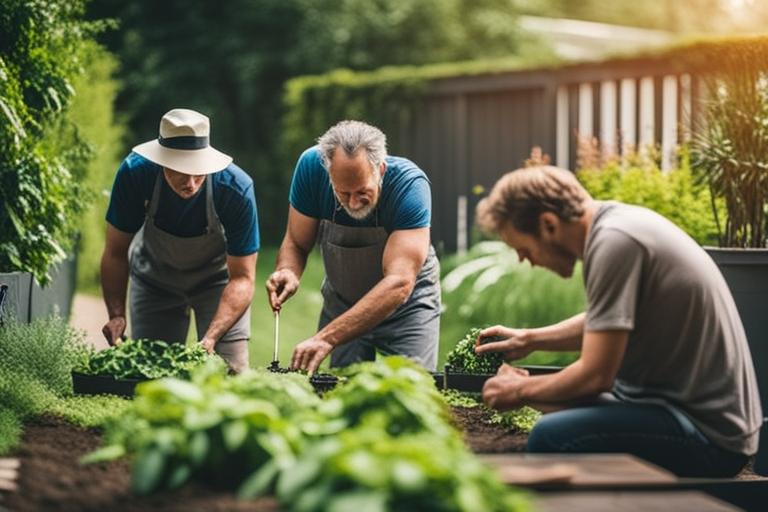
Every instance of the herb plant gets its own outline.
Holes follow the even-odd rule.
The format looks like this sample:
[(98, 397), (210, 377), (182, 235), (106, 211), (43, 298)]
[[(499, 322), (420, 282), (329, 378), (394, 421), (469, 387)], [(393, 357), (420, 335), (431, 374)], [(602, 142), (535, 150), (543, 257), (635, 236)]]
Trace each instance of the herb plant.
[(186, 377), (191, 369), (203, 363), (208, 356), (206, 351), (198, 344), (189, 346), (179, 343), (167, 343), (163, 341), (138, 339), (125, 341), (118, 345), (102, 351), (94, 353), (77, 369), (83, 373), (91, 375), (108, 375), (118, 378), (155, 379), (168, 376), (173, 377)]
[(355, 428), (341, 432), (336, 436), (324, 438), (309, 447), (289, 470), (283, 471), (278, 478), (275, 493), (284, 511), (319, 512), (333, 510), (380, 512), (391, 510), (422, 511), (515, 511), (528, 510), (523, 496), (512, 492), (499, 482), (492, 470), (484, 466), (463, 445), (459, 439), (447, 441), (424, 431), (395, 437), (383, 432), (377, 424), (367, 422)]
[(169, 378), (141, 383), (137, 386), (135, 399), (127, 413), (107, 427), (108, 446), (85, 457), (84, 462), (109, 460), (128, 454), (133, 455), (132, 488), (138, 494), (146, 494), (163, 489), (174, 489), (192, 478), (210, 485), (236, 488), (249, 476), (268, 462), (292, 458), (300, 445), (302, 434), (299, 422), (289, 422), (280, 411), (296, 410), (311, 403), (313, 390), (304, 388), (295, 378), (279, 375), (271, 376), (274, 381), (284, 385), (259, 386), (266, 381), (248, 371), (233, 378), (225, 375), (223, 361), (212, 360), (192, 373), (191, 381)]
[(479, 328), (472, 328), (456, 345), (448, 354), (445, 361), (452, 371), (473, 374), (495, 374), (503, 362), (503, 356), (499, 353), (492, 353), (479, 355), (475, 353), (474, 348), (481, 329)]

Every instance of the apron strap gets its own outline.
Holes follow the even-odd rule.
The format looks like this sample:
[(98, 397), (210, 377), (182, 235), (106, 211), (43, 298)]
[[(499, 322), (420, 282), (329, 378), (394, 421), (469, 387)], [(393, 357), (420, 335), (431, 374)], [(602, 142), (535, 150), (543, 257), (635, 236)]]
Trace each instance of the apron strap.
[(210, 174), (206, 176), (204, 185), (206, 188), (206, 233), (210, 233), (214, 224), (218, 217), (215, 211), (214, 203), (213, 198), (213, 180), (209, 178), (212, 176)]
[(159, 200), (160, 192), (163, 180), (165, 179), (163, 175), (164, 173), (163, 169), (161, 168), (156, 178), (151, 199), (148, 208), (147, 215), (150, 219), (154, 219), (157, 211)]

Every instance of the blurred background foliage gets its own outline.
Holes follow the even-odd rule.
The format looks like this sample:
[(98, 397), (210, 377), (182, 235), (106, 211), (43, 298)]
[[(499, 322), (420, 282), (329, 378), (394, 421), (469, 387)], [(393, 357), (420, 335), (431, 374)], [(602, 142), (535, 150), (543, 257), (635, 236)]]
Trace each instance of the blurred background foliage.
[[(160, 3), (149, 0), (0, 0), (0, 97), (4, 103), (0, 121), (0, 198), (0, 230), (17, 230), (7, 208), (25, 208), (25, 224), (40, 232), (1, 240), (0, 270), (16, 269), (14, 258), (33, 268), (40, 279), (80, 232), (79, 290), (98, 293), (98, 263), (103, 245), (107, 197), (117, 166), (133, 145), (156, 137), (159, 119), (166, 110), (181, 106), (199, 110), (212, 117), (212, 142), (255, 178), (264, 246), (259, 262), (258, 289), (272, 266), (285, 223), (287, 188), (297, 153), (341, 116), (379, 117), (383, 124), (406, 114), (426, 80), (441, 76), (556, 63), (549, 41), (525, 30), (524, 16), (574, 19), (656, 29), (683, 35), (761, 30), (768, 19), (768, 3), (751, 0), (581, 0), (231, 0), (223, 2), (169, 0)], [(498, 245), (481, 244), (466, 255), (442, 259), (446, 282), (459, 284), (446, 287), (442, 353), (450, 349), (469, 327), (499, 323), (537, 325), (562, 319), (584, 306), (579, 279), (561, 282), (556, 277), (517, 263), (514, 254)], [(598, 198), (612, 198), (648, 206), (673, 219), (700, 243), (709, 243), (714, 235), (707, 192), (692, 183), (686, 157), (677, 170), (664, 174), (653, 163), (615, 161), (586, 167), (579, 173), (584, 184)], [(294, 320), (283, 323), (288, 353), (292, 344), (314, 330), (322, 268), (313, 255), (301, 293), (294, 300)], [(254, 311), (255, 338), (269, 336), (271, 317), (262, 292), (257, 290)], [(33, 190), (45, 191), (46, 204), (34, 197)], [(43, 241), (44, 250), (32, 250), (26, 244)], [(478, 259), (489, 266), (469, 272)], [(492, 284), (487, 276), (503, 275)], [(251, 346), (270, 346), (267, 339)]]

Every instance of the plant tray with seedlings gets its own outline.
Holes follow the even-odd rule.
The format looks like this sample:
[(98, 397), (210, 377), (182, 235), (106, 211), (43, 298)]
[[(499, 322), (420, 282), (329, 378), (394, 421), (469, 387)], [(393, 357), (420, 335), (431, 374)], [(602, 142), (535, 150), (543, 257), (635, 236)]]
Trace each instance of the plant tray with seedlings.
[[(495, 376), (495, 373), (489, 374), (476, 374), (458, 371), (447, 365), (445, 367), (445, 389), (453, 389), (458, 391), (473, 392), (481, 392), (486, 380)], [(558, 366), (532, 365), (515, 365), (517, 367), (528, 371), (530, 375), (538, 375), (554, 373), (560, 371), (562, 368)]]
[[(498, 353), (492, 353), (479, 355), (475, 353), (474, 347), (481, 330), (480, 328), (472, 328), (468, 332), (447, 355), (446, 360), (444, 380), (444, 388), (470, 392), (480, 392), (487, 380), (495, 375), (500, 367), (504, 362), (502, 354)], [(562, 368), (555, 366), (535, 366), (519, 366), (527, 371), (532, 375), (554, 373)], [(497, 338), (486, 338), (485, 342), (497, 341)]]
[(72, 371), (72, 375), (73, 393), (80, 395), (98, 395), (107, 394), (130, 398), (134, 396), (136, 385), (149, 379), (130, 379), (118, 378), (107, 375), (90, 375), (82, 373), (76, 371)]
[(127, 397), (132, 397), (137, 384), (144, 381), (167, 377), (187, 377), (190, 371), (203, 363), (210, 357), (202, 347), (196, 344), (192, 346), (140, 339), (125, 341), (118, 345), (102, 351), (89, 353), (72, 372), (73, 390), (75, 394), (110, 394)]
[[(335, 388), (340, 381), (339, 377), (335, 375), (327, 373), (315, 373), (308, 378), (309, 382), (313, 387), (316, 393), (322, 394)], [(283, 368), (274, 362), (267, 368), (271, 372), (281, 374), (286, 374), (290, 373), (301, 374), (299, 370), (288, 368)]]

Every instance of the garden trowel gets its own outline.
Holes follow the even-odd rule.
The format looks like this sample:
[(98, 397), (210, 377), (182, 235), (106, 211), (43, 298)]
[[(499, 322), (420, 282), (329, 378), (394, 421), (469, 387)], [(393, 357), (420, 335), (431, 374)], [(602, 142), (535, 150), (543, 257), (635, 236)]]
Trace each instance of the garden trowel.
[(278, 371), (280, 367), (279, 366), (278, 354), (279, 350), (279, 310), (274, 310), (274, 342), (273, 359), (269, 369), (272, 371)]

